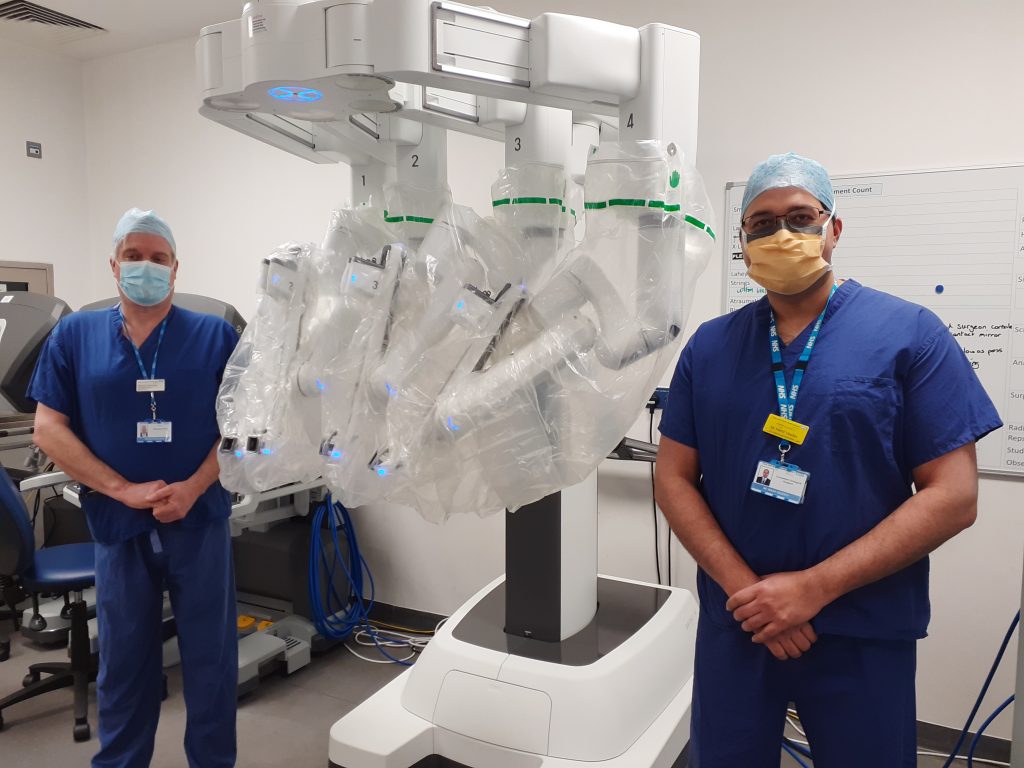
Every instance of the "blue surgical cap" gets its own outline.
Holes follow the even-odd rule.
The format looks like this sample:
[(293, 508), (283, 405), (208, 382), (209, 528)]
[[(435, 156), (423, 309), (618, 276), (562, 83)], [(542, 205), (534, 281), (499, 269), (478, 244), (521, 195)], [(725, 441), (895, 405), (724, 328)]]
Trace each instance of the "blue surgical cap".
[(170, 228), (165, 221), (152, 210), (144, 211), (137, 208), (132, 208), (125, 212), (117, 224), (113, 237), (113, 244), (115, 252), (127, 235), (134, 233), (142, 233), (156, 235), (164, 239), (170, 246), (172, 255), (176, 255), (176, 247), (174, 238)]
[(778, 188), (794, 187), (805, 190), (816, 197), (827, 210), (834, 211), (834, 200), (832, 182), (826, 169), (817, 161), (791, 153), (773, 155), (755, 167), (747, 182), (743, 198), (741, 215), (745, 212), (752, 201), (765, 191)]

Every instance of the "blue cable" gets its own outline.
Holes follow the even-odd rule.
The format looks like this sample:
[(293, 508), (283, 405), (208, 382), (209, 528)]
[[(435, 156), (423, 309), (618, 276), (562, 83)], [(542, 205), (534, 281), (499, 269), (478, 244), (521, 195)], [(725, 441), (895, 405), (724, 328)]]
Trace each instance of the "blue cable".
[[(318, 632), (328, 639), (345, 640), (357, 629), (363, 629), (371, 637), (377, 650), (392, 662), (405, 666), (412, 666), (409, 662), (392, 656), (380, 642), (376, 632), (369, 622), (369, 616), (374, 604), (375, 584), (369, 568), (359, 549), (354, 526), (348, 511), (341, 503), (333, 502), (329, 494), (314, 512), (311, 527), (308, 585), (312, 621)], [(340, 595), (333, 581), (339, 568), (344, 572), (349, 586), (347, 596)], [(319, 534), (326, 520), (331, 542), (326, 547)], [(349, 557), (347, 564), (343, 556), (339, 526), (342, 530)], [(364, 597), (364, 573), (369, 583), (370, 595), (368, 601)], [(327, 587), (326, 594), (321, 587), (322, 574)]]
[(807, 758), (813, 760), (813, 755), (809, 748), (792, 740), (787, 737), (783, 737), (783, 743)]
[(977, 699), (953, 749), (941, 768), (950, 768), (951, 764), (958, 756), (971, 725), (979, 709), (997, 670), (1014, 631), (1020, 620), (1020, 613), (1018, 610), (1004, 638)]
[(968, 768), (973, 768), (973, 758), (975, 750), (979, 744), (981, 737), (987, 728), (996, 717), (1014, 701), (1014, 696), (1012, 695), (1002, 703), (983, 723), (973, 738), (968, 751), (967, 758), (967, 764)]
[[(313, 623), (321, 634), (332, 639), (346, 639), (360, 622), (359, 607), (363, 591), (361, 567), (353, 574), (341, 556), (341, 549), (337, 531), (337, 513), (328, 499), (317, 508), (313, 518), (310, 557), (309, 588)], [(328, 519), (333, 546), (333, 557), (330, 561), (318, 534), (328, 513), (332, 513)], [(334, 577), (339, 564), (345, 572), (349, 586), (349, 592), (343, 600), (335, 588)], [(359, 562), (358, 546), (352, 547), (353, 537), (346, 532), (350, 560), (355, 563)], [(320, 568), (326, 573), (326, 582), (329, 591), (325, 598), (321, 591)]]
[(810, 766), (802, 760), (799, 754), (786, 743), (783, 741), (782, 748), (802, 768), (810, 768)]

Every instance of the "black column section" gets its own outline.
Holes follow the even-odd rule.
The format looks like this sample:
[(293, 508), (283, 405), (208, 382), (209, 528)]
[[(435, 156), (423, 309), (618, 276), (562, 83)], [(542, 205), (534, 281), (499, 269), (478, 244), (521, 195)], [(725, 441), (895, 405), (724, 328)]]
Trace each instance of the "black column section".
[(510, 635), (552, 642), (560, 642), (561, 596), (561, 534), (560, 493), (556, 492), (513, 513), (506, 511), (506, 533), (505, 632)]

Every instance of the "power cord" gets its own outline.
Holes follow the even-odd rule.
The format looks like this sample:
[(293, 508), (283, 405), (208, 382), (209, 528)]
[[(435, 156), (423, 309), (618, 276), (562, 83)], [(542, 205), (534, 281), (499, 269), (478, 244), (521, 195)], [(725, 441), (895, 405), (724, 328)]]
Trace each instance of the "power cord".
[[(666, 582), (668, 586), (672, 586), (672, 545), (674, 534), (666, 519)], [(655, 463), (651, 462), (652, 499), (654, 505), (656, 521), (658, 521), (655, 482)], [(653, 445), (657, 445), (654, 438), (654, 410), (652, 407), (651, 412), (649, 435), (649, 442)], [(657, 522), (656, 523), (656, 533), (657, 531)]]
[[(650, 470), (651, 491), (652, 513), (652, 519), (654, 530), (654, 546), (657, 578), (659, 586), (663, 584), (661, 568), (660, 545), (660, 539), (657, 504), (656, 500), (655, 477), (654, 463), (650, 463)], [(650, 426), (649, 431), (650, 441), (653, 445), (654, 417), (655, 408), (652, 406), (647, 406), (650, 413)]]
[(967, 756), (967, 764), (968, 768), (972, 768), (974, 763), (974, 753), (977, 747), (980, 743), (981, 738), (987, 728), (996, 717), (1013, 702), (1015, 697), (1011, 695), (985, 720), (973, 738), (970, 745)]
[[(359, 645), (373, 646), (386, 660), (380, 662), (409, 666), (417, 651), (411, 638), (399, 638), (400, 633), (375, 628), (368, 617), (374, 603), (375, 587), (372, 574), (360, 551), (353, 524), (348, 510), (328, 494), (312, 515), (308, 580), (312, 621), (318, 632), (326, 638), (346, 641), (346, 649), (363, 660), (377, 662), (355, 651), (347, 642), (351, 638)], [(348, 592), (343, 599), (333, 581), (340, 568), (348, 581)], [(331, 553), (325, 546), (320, 533), (325, 521), (330, 534)], [(392, 655), (388, 649), (410, 648), (410, 654), (401, 658)], [(364, 573), (369, 583), (370, 599), (364, 599)], [(348, 555), (348, 563), (343, 555), (341, 536), (344, 536)], [(321, 587), (321, 577), (326, 590)]]
[[(996, 656), (968, 718), (961, 731), (954, 747), (941, 768), (950, 768), (953, 761), (959, 757), (959, 751), (962, 747), (974, 719), (979, 709), (999, 666), (1011, 638), (1020, 621), (1020, 612), (1018, 611), (1013, 619), (1007, 632), (1004, 637)], [(967, 761), (971, 764), (970, 754)]]

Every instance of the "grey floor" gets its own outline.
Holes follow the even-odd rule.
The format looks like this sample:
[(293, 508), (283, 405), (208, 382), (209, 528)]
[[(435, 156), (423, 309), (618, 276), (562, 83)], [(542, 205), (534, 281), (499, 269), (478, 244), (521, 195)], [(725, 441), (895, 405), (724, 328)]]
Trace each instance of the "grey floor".
[[(330, 725), (402, 671), (399, 666), (365, 663), (339, 647), (314, 659), (313, 664), (289, 677), (270, 677), (240, 703), (238, 714), (238, 767), (243, 768), (324, 768), (327, 763), (327, 742)], [(79, 768), (87, 766), (97, 746), (95, 698), (91, 699), (90, 720), (95, 738), (79, 745), (72, 740), (71, 690), (64, 689), (15, 706), (4, 712), (5, 728), (0, 734), (0, 767), (5, 768)], [(179, 671), (175, 669), (169, 671), (169, 698), (163, 703), (152, 768), (181, 768), (185, 763), (182, 746), (185, 716)], [(11, 659), (0, 664), (0, 698), (17, 689), (30, 663), (66, 660), (66, 649), (46, 650), (30, 645), (14, 634)], [(919, 757), (918, 768), (939, 768), (943, 762), (940, 758)], [(784, 755), (782, 768), (793, 768), (799, 764)], [(787, 735), (799, 738), (791, 729)]]
[[(945, 758), (931, 756), (919, 755), (917, 764), (918, 768), (941, 768), (945, 761)], [(784, 753), (782, 757), (781, 768), (799, 768), (799, 763), (791, 757)], [(788, 724), (785, 732), (787, 737), (796, 740), (807, 741), (804, 737), (792, 728)], [(967, 764), (965, 760), (954, 761), (953, 766), (963, 766)], [(811, 768), (813, 768), (813, 762), (804, 758), (804, 763)], [(975, 762), (980, 767), (985, 766), (985, 764)]]
[[(289, 677), (270, 677), (240, 702), (238, 713), (238, 767), (243, 768), (326, 768), (328, 736), (330, 725), (402, 671), (399, 666), (366, 663), (339, 647), (317, 657), (312, 664)], [(91, 696), (90, 717), (94, 738), (87, 743), (75, 743), (72, 738), (72, 693), (66, 688), (14, 706), (4, 712), (4, 729), (0, 734), (0, 767), (5, 768), (81, 768), (88, 765), (97, 747), (95, 697)], [(152, 768), (181, 768), (186, 765), (182, 745), (185, 717), (179, 669), (169, 670), (169, 698), (163, 703)], [(17, 634), (13, 636), (11, 659), (0, 664), (0, 698), (17, 689), (30, 663), (66, 660), (66, 649), (43, 650), (27, 643)]]

